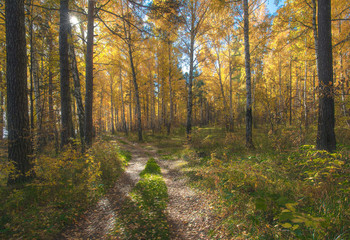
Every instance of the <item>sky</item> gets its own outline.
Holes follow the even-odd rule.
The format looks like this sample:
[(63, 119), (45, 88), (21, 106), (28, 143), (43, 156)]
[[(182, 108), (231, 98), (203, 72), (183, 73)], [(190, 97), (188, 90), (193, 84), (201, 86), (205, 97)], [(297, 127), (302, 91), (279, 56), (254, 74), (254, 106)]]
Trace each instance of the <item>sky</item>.
[(279, 8), (283, 5), (284, 1), (285, 0), (279, 0), (278, 6), (275, 5), (275, 0), (267, 0), (267, 9), (269, 10), (270, 14), (274, 14), (277, 10)]

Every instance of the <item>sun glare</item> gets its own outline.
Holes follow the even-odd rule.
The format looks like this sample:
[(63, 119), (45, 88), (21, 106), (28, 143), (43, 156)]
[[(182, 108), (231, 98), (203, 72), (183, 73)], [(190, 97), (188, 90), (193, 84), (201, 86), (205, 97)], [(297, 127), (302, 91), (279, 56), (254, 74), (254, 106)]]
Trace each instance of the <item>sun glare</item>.
[(77, 17), (73, 15), (74, 16), (70, 16), (70, 23), (73, 25), (75, 25), (79, 23), (79, 19)]

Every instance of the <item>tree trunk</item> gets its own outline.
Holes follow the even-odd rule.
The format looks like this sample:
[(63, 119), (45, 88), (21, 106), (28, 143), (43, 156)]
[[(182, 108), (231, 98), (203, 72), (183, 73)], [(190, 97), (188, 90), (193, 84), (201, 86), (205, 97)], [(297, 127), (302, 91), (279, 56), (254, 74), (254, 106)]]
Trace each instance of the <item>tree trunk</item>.
[[(307, 77), (308, 79), (307, 70), (307, 58), (306, 60), (307, 54), (307, 50), (305, 50), (305, 74), (303, 94), (304, 112), (304, 119), (305, 129), (308, 129), (308, 113), (307, 96)], [(307, 46), (307, 37), (305, 40), (305, 47), (308, 47)], [(308, 48), (304, 48), (306, 49)]]
[(229, 96), (230, 112), (229, 127), (229, 131), (232, 132), (234, 131), (234, 119), (233, 102), (233, 76), (232, 78), (233, 71), (232, 66), (231, 53), (229, 50)]
[(319, 69), (318, 73), (319, 79), (319, 108), (318, 121), (317, 142), (316, 140), (317, 149), (322, 150), (326, 150), (330, 152), (335, 151), (336, 147), (336, 140), (334, 130), (335, 119), (334, 118), (334, 100), (333, 77), (332, 52), (331, 20), (331, 0), (318, 0), (318, 32), (319, 40), (318, 38), (319, 47), (318, 45)]
[(282, 66), (280, 54), (279, 55), (278, 57), (279, 61), (278, 67), (279, 75), (279, 120), (283, 122), (284, 114), (284, 100), (282, 92)]
[[(0, 140), (3, 140), (4, 121), (4, 98), (3, 94), (4, 96), (2, 89), (0, 89)], [(1, 87), (3, 83), (3, 75), (1, 70), (0, 72), (0, 85)]]
[(289, 121), (290, 125), (292, 125), (292, 57), (290, 57), (290, 77), (289, 82), (290, 80), (289, 89), (289, 114), (290, 112)]
[[(30, 37), (30, 96), (29, 94), (30, 100), (30, 124), (32, 133), (34, 133), (34, 127), (35, 129), (34, 120), (34, 96), (33, 98), (34, 90), (33, 71), (34, 70), (33, 66), (34, 60), (34, 53), (33, 34), (34, 36), (33, 29), (33, 21), (32, 16), (31, 17), (30, 22), (30, 27), (29, 31)], [(31, 8), (31, 15), (33, 15), (32, 14), (33, 10)]]
[(61, 121), (62, 125), (61, 132), (61, 148), (69, 143), (69, 139), (72, 137), (73, 133), (71, 132), (73, 123), (72, 122), (71, 98), (70, 93), (69, 74), (68, 41), (68, 35), (70, 23), (69, 20), (69, 11), (68, 13), (69, 0), (60, 0), (60, 20), (59, 43), (60, 65), (60, 74), (61, 96)]
[[(78, 118), (79, 126), (79, 130), (82, 148), (82, 152), (86, 151), (85, 150), (85, 138), (84, 134), (85, 128), (85, 113), (82, 97), (81, 91), (81, 87), (79, 75), (79, 70), (78, 70), (76, 58), (75, 51), (72, 39), (71, 40), (72, 43), (69, 46), (69, 53), (71, 60), (72, 76), (73, 74), (74, 89), (73, 94), (75, 98), (77, 107)], [(72, 36), (70, 33), (70, 37), (72, 38)]]
[(104, 90), (102, 85), (100, 96), (100, 100), (99, 113), (99, 132), (102, 133), (104, 128), (103, 125), (103, 111), (104, 113), (103, 108), (103, 96)]
[(167, 131), (168, 135), (170, 134), (171, 130), (171, 128), (173, 120), (173, 99), (172, 82), (172, 65), (171, 54), (171, 50), (172, 44), (170, 40), (169, 41), (169, 50), (168, 54), (169, 66), (169, 74), (168, 78), (169, 90), (169, 98), (170, 104), (169, 115), (169, 119)]
[(94, 14), (95, 0), (89, 0), (88, 11), (88, 22), (87, 39), (86, 62), (86, 85), (85, 108), (85, 141), (88, 148), (92, 145), (93, 131), (93, 119), (92, 115), (93, 105), (93, 55), (94, 33)]
[(254, 147), (252, 139), (252, 103), (251, 82), (250, 61), (250, 54), (249, 33), (249, 11), (248, 0), (243, 0), (244, 20), (244, 35), (245, 57), (245, 61), (246, 83), (247, 100), (246, 105), (246, 145), (249, 149)]
[(187, 137), (190, 141), (191, 140), (192, 120), (192, 113), (193, 101), (192, 96), (193, 98), (192, 87), (193, 78), (194, 64), (194, 55), (195, 35), (195, 15), (194, 10), (192, 5), (191, 12), (191, 21), (190, 42), (190, 52), (189, 50), (190, 58), (190, 67), (189, 72), (188, 89), (187, 110), (187, 118), (186, 129)]
[(317, 7), (316, 0), (312, 0), (312, 8), (313, 12), (312, 21), (313, 34), (314, 40), (315, 49), (316, 65), (317, 73), (319, 70), (318, 71), (319, 66), (319, 55), (318, 51), (319, 45), (318, 41), (319, 41), (318, 37), (317, 28), (316, 18), (317, 12)]
[[(346, 105), (346, 94), (345, 87), (346, 83), (345, 76), (346, 75), (344, 70), (343, 61), (343, 53), (344, 52), (340, 51), (340, 74), (341, 92), (341, 105), (342, 113), (346, 120), (345, 120), (349, 128), (350, 126), (350, 120), (348, 115), (348, 111)], [(339, 21), (339, 36), (341, 33), (341, 21)]]
[(165, 82), (163, 77), (161, 77), (161, 92), (162, 102), (161, 100), (162, 108), (162, 112), (161, 117), (162, 125), (165, 126), (166, 124), (166, 114), (165, 97)]
[(133, 124), (132, 109), (132, 84), (131, 80), (132, 81), (130, 77), (129, 88), (129, 131), (132, 132), (133, 130)]
[(41, 128), (41, 119), (42, 113), (41, 104), (42, 106), (41, 99), (40, 82), (39, 73), (39, 68), (38, 63), (34, 57), (33, 65), (34, 69), (33, 79), (34, 81), (34, 87), (35, 105), (36, 119), (35, 123), (36, 127), (36, 136), (34, 139), (36, 147), (36, 151), (40, 151), (41, 146), (41, 133), (42, 135)]
[(128, 49), (130, 64), (132, 73), (132, 77), (135, 93), (136, 107), (137, 123), (138, 133), (138, 137), (139, 141), (143, 141), (142, 132), (141, 111), (140, 99), (139, 94), (137, 79), (136, 70), (134, 64), (133, 56), (132, 51), (131, 35), (130, 28), (130, 23), (128, 26)]
[(123, 95), (124, 95), (123, 91), (122, 76), (122, 67), (120, 63), (120, 72), (119, 81), (120, 81), (121, 103), (122, 107), (121, 112), (122, 123), (125, 134), (128, 135), (128, 131), (126, 123), (125, 114), (124, 99)]
[(155, 101), (154, 88), (154, 84), (153, 77), (150, 71), (150, 87), (151, 103), (151, 127), (153, 135), (155, 131)]
[(161, 122), (160, 105), (160, 78), (159, 67), (159, 63), (158, 61), (157, 70), (157, 109), (158, 125), (158, 129), (160, 132), (161, 128)]
[(114, 106), (113, 101), (114, 103), (113, 98), (113, 78), (114, 77), (110, 76), (110, 93), (111, 97), (110, 95), (111, 107), (111, 133), (114, 134), (115, 134), (114, 121)]
[(58, 132), (56, 124), (56, 118), (55, 118), (53, 94), (54, 89), (53, 82), (53, 69), (52, 71), (53, 65), (53, 39), (51, 35), (47, 38), (49, 50), (48, 48), (49, 60), (49, 70), (48, 89), (49, 93), (48, 98), (49, 118), (49, 135), (50, 133), (49, 140), (55, 139), (55, 144), (56, 152), (60, 151), (59, 150), (59, 141)]
[[(218, 49), (216, 49), (217, 58), (218, 62), (218, 68), (217, 72), (219, 80), (220, 89), (223, 101), (223, 103), (224, 109), (227, 109), (227, 103), (225, 94), (224, 89), (221, 73), (221, 66), (220, 57), (220, 53)], [(224, 116), (226, 128), (227, 130), (229, 129), (229, 125), (227, 119), (228, 121), (228, 116), (226, 111), (224, 110)]]
[(32, 152), (32, 146), (30, 132), (28, 110), (27, 87), (27, 61), (26, 46), (25, 23), (24, 0), (19, 0), (15, 1), (11, 0), (6, 0), (5, 6), (6, 20), (6, 39), (7, 61), (7, 106), (8, 128), (8, 156), (9, 160), (14, 162), (18, 174), (14, 173), (9, 176), (8, 180), (8, 184), (12, 184), (26, 181), (33, 177), (33, 174), (28, 174), (32, 167), (31, 158)]

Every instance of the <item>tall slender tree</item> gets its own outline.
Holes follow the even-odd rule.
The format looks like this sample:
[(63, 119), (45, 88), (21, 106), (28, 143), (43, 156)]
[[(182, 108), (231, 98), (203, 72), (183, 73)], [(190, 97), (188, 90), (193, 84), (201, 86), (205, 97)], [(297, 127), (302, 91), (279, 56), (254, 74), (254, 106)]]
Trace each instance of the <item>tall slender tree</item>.
[(28, 173), (32, 167), (31, 161), (32, 147), (29, 124), (27, 90), (27, 56), (26, 49), (25, 26), (24, 0), (6, 0), (5, 12), (6, 14), (6, 44), (7, 54), (7, 106), (8, 128), (8, 156), (9, 160), (14, 161), (18, 174), (11, 174), (8, 179), (8, 184), (11, 184), (26, 181), (31, 178), (31, 174)]
[(69, 0), (60, 0), (60, 19), (59, 42), (60, 68), (60, 74), (61, 96), (61, 124), (62, 122), (61, 131), (61, 148), (69, 143), (69, 139), (73, 136), (72, 128), (73, 124), (72, 121), (71, 98), (69, 79), (69, 57), (68, 52), (69, 48), (68, 39), (68, 35), (70, 26), (69, 15)]
[(250, 54), (249, 33), (249, 9), (248, 0), (243, 0), (244, 23), (244, 40), (245, 62), (246, 84), (246, 92), (247, 96), (246, 103), (246, 145), (249, 149), (250, 148), (254, 147), (252, 139), (252, 124), (253, 120), (252, 115), (252, 102), (251, 83), (251, 79), (250, 58)]
[(93, 52), (94, 30), (94, 16), (95, 0), (89, 0), (88, 11), (88, 27), (87, 40), (86, 63), (86, 85), (85, 108), (85, 138), (87, 147), (90, 147), (92, 145), (93, 129), (93, 119), (92, 115), (93, 103)]
[(336, 140), (334, 130), (335, 121), (334, 114), (334, 104), (333, 73), (332, 50), (331, 15), (331, 0), (318, 0), (318, 60), (319, 68), (318, 66), (319, 84), (319, 108), (318, 119), (317, 144), (317, 149), (330, 151), (331, 152), (336, 149)]

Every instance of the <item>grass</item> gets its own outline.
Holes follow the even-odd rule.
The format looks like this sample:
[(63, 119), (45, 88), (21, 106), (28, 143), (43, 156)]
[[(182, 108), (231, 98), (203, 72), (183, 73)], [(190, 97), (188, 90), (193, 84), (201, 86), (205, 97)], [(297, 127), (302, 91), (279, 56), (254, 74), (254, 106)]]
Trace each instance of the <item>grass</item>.
[(150, 158), (147, 163), (145, 169), (140, 174), (141, 178), (134, 188), (131, 192), (129, 197), (124, 201), (120, 216), (116, 220), (116, 227), (113, 235), (123, 239), (170, 239), (169, 232), (169, 227), (166, 216), (165, 211), (167, 205), (168, 199), (167, 187), (161, 174), (159, 166), (153, 158)]

